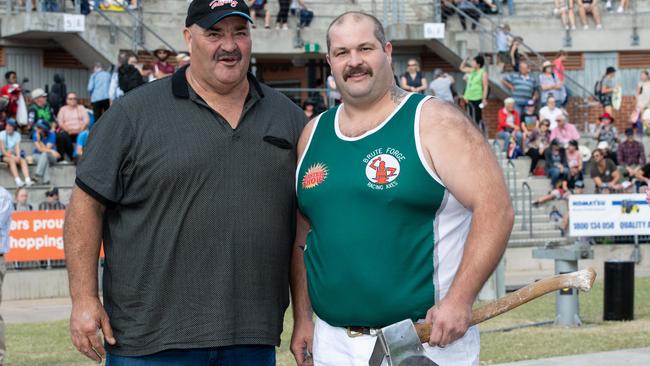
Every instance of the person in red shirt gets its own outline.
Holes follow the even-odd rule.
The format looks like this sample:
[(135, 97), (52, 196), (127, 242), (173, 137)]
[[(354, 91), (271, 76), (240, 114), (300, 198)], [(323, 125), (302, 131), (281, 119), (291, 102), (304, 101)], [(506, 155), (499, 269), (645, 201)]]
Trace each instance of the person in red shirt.
[(153, 64), (153, 69), (154, 75), (156, 79), (160, 79), (172, 75), (175, 71), (175, 67), (167, 61), (172, 54), (168, 49), (161, 45), (159, 48), (154, 51), (155, 61)]
[(565, 78), (565, 67), (564, 62), (565, 62), (567, 58), (567, 54), (565, 50), (560, 50), (558, 53), (557, 57), (553, 60), (554, 70), (556, 77), (562, 82), (564, 82)]
[(15, 118), (18, 110), (18, 101), (22, 94), (22, 90), (20, 86), (17, 82), (17, 75), (15, 71), (8, 71), (5, 75), (5, 77), (7, 84), (0, 88), (0, 96), (7, 97), (9, 101), (6, 111), (8, 118)]
[(506, 98), (504, 101), (504, 108), (500, 109), (498, 113), (498, 120), (497, 133), (496, 137), (504, 141), (504, 152), (507, 152), (509, 146), (514, 135), (515, 142), (520, 146), (522, 146), (522, 136), (520, 119), (520, 115), (514, 108), (515, 100), (512, 98)]

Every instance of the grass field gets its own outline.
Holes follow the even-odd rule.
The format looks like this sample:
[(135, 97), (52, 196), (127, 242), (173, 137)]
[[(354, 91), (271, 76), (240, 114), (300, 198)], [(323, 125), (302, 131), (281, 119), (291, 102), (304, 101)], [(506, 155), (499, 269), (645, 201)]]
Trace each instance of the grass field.
[[(481, 336), (482, 348), (481, 355), (482, 363), (486, 364), (611, 350), (618, 349), (650, 346), (650, 278), (637, 278), (635, 285), (635, 320), (630, 322), (602, 322), (603, 296), (602, 281), (597, 281), (595, 287), (590, 293), (581, 295), (581, 315), (585, 325), (572, 329), (549, 326), (519, 329), (508, 332), (485, 332), (510, 326), (554, 319), (554, 295), (551, 294), (482, 324), (480, 329), (484, 332)], [(40, 366), (63, 365), (70, 366), (93, 365), (74, 350), (69, 340), (67, 321), (59, 321), (39, 324), (13, 324), (7, 325), (6, 333), (8, 350), (5, 364), (11, 366)], [(282, 337), (283, 343), (278, 352), (278, 366), (289, 366), (294, 365), (288, 346), (291, 330), (291, 318), (289, 312), (285, 318), (285, 331)]]

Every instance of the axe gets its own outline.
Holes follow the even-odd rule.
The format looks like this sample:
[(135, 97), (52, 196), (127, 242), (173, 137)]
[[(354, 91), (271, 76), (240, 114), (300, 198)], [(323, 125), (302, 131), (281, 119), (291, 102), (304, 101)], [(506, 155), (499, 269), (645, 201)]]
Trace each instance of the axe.
[[(378, 331), (376, 343), (369, 361), (369, 366), (380, 366), (385, 359), (388, 366), (439, 366), (426, 356), (422, 343), (428, 342), (431, 331), (431, 323), (414, 324), (409, 318), (385, 327)], [(508, 311), (548, 293), (565, 288), (574, 288), (587, 292), (591, 289), (597, 273), (591, 268), (585, 270), (549, 277), (528, 285), (499, 299), (487, 303), (473, 310), (472, 315), (471, 325), (475, 325)]]

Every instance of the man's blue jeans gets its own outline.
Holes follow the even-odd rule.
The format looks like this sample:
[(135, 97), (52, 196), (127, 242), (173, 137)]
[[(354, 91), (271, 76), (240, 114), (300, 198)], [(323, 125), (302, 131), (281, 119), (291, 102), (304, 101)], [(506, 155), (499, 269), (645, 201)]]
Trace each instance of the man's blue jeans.
[(106, 366), (276, 366), (275, 350), (275, 346), (261, 345), (246, 345), (244, 346), (236, 346), (182, 350), (172, 350), (160, 352), (152, 355), (137, 357), (118, 356), (108, 353), (106, 361)]

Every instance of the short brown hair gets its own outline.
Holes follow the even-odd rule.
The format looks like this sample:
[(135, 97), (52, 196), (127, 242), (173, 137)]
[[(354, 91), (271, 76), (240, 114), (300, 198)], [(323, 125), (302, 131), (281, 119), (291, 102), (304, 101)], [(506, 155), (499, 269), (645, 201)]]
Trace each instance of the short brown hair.
[(342, 25), (345, 19), (349, 14), (357, 22), (364, 18), (364, 17), (372, 20), (374, 24), (374, 36), (380, 43), (383, 49), (387, 42), (383, 26), (379, 20), (374, 16), (370, 14), (365, 13), (361, 11), (349, 11), (340, 15), (333, 20), (328, 27), (326, 35), (326, 39), (328, 54), (331, 46), (330, 32), (331, 28), (335, 25)]

